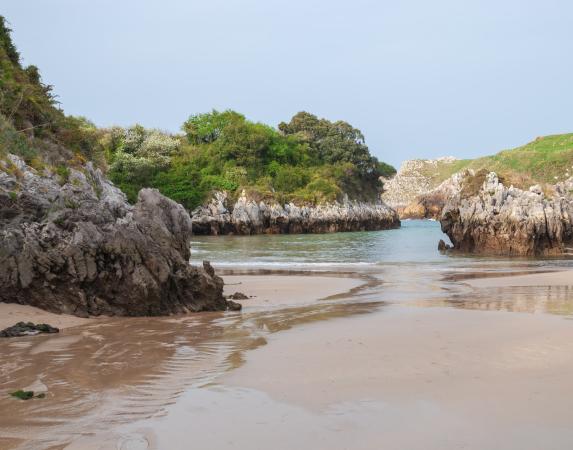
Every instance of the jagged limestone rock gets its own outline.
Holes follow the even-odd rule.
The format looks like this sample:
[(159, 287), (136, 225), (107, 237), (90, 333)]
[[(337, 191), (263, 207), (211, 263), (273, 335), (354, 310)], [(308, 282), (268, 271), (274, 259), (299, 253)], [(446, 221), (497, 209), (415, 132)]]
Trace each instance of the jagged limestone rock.
[[(442, 231), (447, 234), (453, 244), (453, 250), (478, 254), (522, 256), (560, 255), (569, 253), (573, 244), (573, 178), (555, 186), (555, 195), (551, 198), (547, 198), (538, 186), (527, 191), (503, 185), (496, 174), (492, 172), (485, 176), (483, 183), (477, 192), (467, 192), (463, 187), (456, 195), (452, 196), (444, 208), (441, 219)], [(466, 180), (465, 186), (472, 184)]]
[(414, 218), (437, 218), (441, 212), (442, 193), (439, 186), (443, 179), (442, 171), (450, 171), (453, 164), (459, 161), (453, 157), (443, 157), (432, 160), (408, 160), (403, 163), (394, 177), (384, 180), (384, 191), (381, 197), (384, 202), (397, 211), (401, 219)]
[(284, 205), (274, 202), (257, 201), (248, 197), (244, 190), (236, 202), (231, 206), (226, 192), (215, 192), (212, 200), (207, 205), (199, 207), (192, 212), (193, 229), (195, 234), (236, 234), (245, 235), (266, 233), (270, 234), (291, 233), (318, 233), (375, 230), (395, 228), (399, 227), (400, 223), (396, 212), (383, 203), (370, 204), (345, 200), (341, 203), (333, 203), (314, 206), (300, 206), (290, 203)]
[(206, 263), (206, 268), (196, 268), (189, 265), (192, 222), (184, 208), (153, 189), (142, 189), (134, 207), (128, 204), (124, 194), (89, 163), (84, 167), (70, 170), (67, 181), (47, 169), (39, 171), (28, 166), (18, 157), (9, 154), (8, 160), (0, 162), (0, 301), (31, 305), (55, 312), (79, 315), (156, 315), (205, 310), (222, 310), (228, 307), (222, 293), (223, 283)]

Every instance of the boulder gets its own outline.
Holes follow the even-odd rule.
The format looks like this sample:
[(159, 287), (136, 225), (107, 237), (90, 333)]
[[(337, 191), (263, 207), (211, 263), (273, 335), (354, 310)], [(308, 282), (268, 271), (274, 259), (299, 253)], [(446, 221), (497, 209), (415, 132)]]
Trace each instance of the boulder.
[(248, 296), (243, 293), (239, 292), (235, 292), (235, 293), (227, 297), (230, 299), (235, 300), (245, 300), (249, 298)]
[(231, 311), (239, 311), (242, 309), (242, 305), (232, 300), (228, 300), (227, 302), (228, 310)]
[(55, 333), (59, 333), (59, 329), (51, 326), (47, 324), (35, 324), (31, 322), (19, 322), (12, 326), (0, 331), (0, 337), (10, 337), (31, 336), (43, 333), (47, 333), (50, 334)]
[(223, 283), (206, 264), (202, 269), (190, 266), (190, 240), (192, 233), (192, 220), (184, 208), (153, 189), (141, 189), (136, 205), (128, 204), (124, 194), (90, 164), (70, 170), (68, 179), (64, 180), (49, 169), (40, 171), (28, 166), (18, 157), (9, 154), (8, 160), (0, 162), (0, 301), (32, 305), (49, 311), (83, 316), (96, 315), (125, 315), (129, 316), (158, 315), (208, 310), (225, 310), (227, 305), (222, 293)]

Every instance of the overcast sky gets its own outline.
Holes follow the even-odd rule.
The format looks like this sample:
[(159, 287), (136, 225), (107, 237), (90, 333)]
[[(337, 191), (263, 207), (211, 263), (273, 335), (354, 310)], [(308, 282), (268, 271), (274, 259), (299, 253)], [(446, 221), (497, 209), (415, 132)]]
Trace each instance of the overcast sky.
[(1, 14), (5, 15), (14, 31), (13, 36), (26, 64), (38, 65), (46, 83), (53, 84), (66, 113), (86, 116), (100, 126), (140, 124), (175, 131), (190, 114), (217, 109), (235, 108), (250, 119), (276, 125), (302, 109), (332, 120), (343, 119), (362, 130), (373, 154), (397, 166), (405, 159), (444, 156), (473, 157), (520, 145), (540, 135), (573, 131), (573, 1), (569, 0), (316, 0), (48, 0), (2, 0)]

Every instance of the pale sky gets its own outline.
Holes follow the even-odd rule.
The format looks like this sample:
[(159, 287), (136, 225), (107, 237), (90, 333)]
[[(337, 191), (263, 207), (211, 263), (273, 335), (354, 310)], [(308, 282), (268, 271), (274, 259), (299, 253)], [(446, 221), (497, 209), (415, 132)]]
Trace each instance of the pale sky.
[(405, 159), (445, 156), (476, 157), (525, 143), (539, 135), (573, 131), (573, 0), (347, 0), (161, 0), (2, 0), (1, 14), (5, 15), (14, 31), (13, 36), (26, 64), (37, 64), (46, 83), (53, 84), (66, 113), (86, 116), (100, 126), (140, 124), (175, 131), (190, 114), (231, 107), (253, 120), (275, 125), (303, 109), (332, 120), (342, 119), (361, 129), (373, 154), (397, 166)]

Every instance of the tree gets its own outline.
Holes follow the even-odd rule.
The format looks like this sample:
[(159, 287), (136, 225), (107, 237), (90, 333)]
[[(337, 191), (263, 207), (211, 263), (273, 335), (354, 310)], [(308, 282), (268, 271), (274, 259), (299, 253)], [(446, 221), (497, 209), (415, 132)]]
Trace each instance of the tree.
[(0, 16), (0, 46), (4, 51), (6, 55), (13, 64), (20, 67), (20, 55), (12, 41), (11, 36), (11, 30), (6, 23), (6, 19), (2, 16)]
[(319, 119), (314, 115), (304, 111), (296, 114), (289, 123), (279, 123), (279, 130), (285, 135), (296, 135), (309, 144), (313, 154), (321, 163), (336, 164), (347, 162), (354, 164), (362, 176), (378, 176), (378, 160), (371, 155), (365, 141), (364, 136), (360, 130), (343, 121), (331, 122), (325, 119)]
[(232, 110), (227, 110), (223, 112), (219, 112), (214, 109), (210, 113), (206, 113), (193, 115), (183, 124), (182, 129), (186, 134), (189, 142), (193, 144), (211, 143), (215, 141), (221, 136), (223, 129), (233, 123), (244, 122), (246, 117)]

